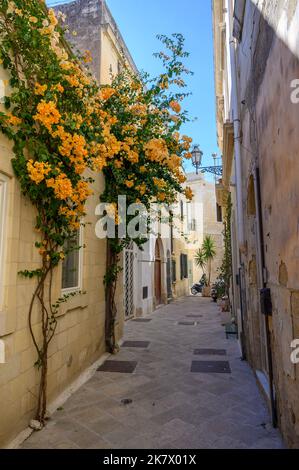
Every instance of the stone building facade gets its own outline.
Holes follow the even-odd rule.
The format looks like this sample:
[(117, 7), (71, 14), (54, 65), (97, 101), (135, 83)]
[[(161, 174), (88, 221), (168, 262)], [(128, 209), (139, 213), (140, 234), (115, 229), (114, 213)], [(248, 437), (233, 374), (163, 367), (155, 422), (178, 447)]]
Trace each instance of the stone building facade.
[[(298, 51), (299, 35), (299, 1), (223, 0), (213, 0), (213, 22), (218, 142), (223, 153), (224, 171), (223, 178), (217, 187), (217, 200), (224, 208), (228, 192), (232, 198), (232, 231), (233, 269), (232, 286), (234, 315), (238, 317), (240, 340), (243, 356), (248, 359), (269, 404), (274, 424), (278, 424), (289, 447), (299, 447), (299, 365), (291, 361), (292, 341), (299, 338), (299, 240), (298, 236), (299, 176), (298, 140), (299, 130), (298, 111), (299, 55)], [(268, 303), (264, 312), (261, 301), (261, 289), (267, 289), (264, 293), (271, 296), (272, 310)]]
[(187, 183), (193, 192), (193, 200), (187, 204), (188, 247), (189, 267), (189, 283), (190, 287), (195, 283), (199, 281), (203, 273), (202, 269), (197, 266), (195, 262), (195, 257), (196, 253), (201, 246), (205, 237), (210, 235), (213, 240), (216, 254), (211, 264), (211, 284), (215, 281), (219, 275), (219, 269), (222, 263), (223, 257), (223, 233), (222, 214), (221, 207), (217, 207), (215, 191), (215, 183), (207, 180), (203, 173), (187, 173)]

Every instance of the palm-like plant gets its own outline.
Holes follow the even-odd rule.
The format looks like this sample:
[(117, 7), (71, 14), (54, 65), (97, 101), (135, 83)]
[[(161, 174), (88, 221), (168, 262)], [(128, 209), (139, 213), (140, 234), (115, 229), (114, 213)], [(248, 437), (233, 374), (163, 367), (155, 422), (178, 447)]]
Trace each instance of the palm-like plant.
[(200, 267), (204, 273), (204, 269), (206, 265), (206, 262), (205, 255), (202, 249), (200, 248), (196, 251), (195, 258), (194, 258), (196, 266)]
[(216, 256), (215, 243), (211, 235), (207, 235), (203, 240), (203, 244), (201, 250), (203, 254), (204, 259), (207, 264), (208, 270), (208, 286), (210, 286), (211, 274), (211, 267), (212, 261), (215, 257)]

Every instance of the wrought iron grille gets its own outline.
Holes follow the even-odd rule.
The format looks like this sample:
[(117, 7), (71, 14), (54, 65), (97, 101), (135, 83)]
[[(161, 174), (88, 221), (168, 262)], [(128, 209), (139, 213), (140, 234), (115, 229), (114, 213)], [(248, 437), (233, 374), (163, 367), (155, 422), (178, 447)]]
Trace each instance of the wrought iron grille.
[(124, 260), (124, 265), (125, 263), (124, 270), (124, 305), (125, 317), (128, 318), (134, 315), (134, 258), (133, 243), (131, 243), (129, 247), (125, 249), (124, 254), (125, 259)]

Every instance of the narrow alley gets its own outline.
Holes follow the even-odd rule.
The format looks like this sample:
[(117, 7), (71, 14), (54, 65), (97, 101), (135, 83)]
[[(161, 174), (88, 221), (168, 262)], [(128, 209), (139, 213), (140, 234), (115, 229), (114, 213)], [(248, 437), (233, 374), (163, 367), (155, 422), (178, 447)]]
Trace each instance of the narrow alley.
[(147, 317), (127, 322), (124, 340), (120, 353), (106, 361), (89, 381), (83, 386), (55, 413), (42, 431), (36, 432), (22, 444), (22, 448), (74, 448), (109, 448), (136, 449), (140, 448), (231, 449), (284, 448), (279, 433), (271, 427), (270, 418), (263, 399), (257, 387), (253, 373), (247, 363), (241, 360), (236, 338), (226, 339), (218, 307), (208, 299), (197, 297), (186, 297), (161, 308)]

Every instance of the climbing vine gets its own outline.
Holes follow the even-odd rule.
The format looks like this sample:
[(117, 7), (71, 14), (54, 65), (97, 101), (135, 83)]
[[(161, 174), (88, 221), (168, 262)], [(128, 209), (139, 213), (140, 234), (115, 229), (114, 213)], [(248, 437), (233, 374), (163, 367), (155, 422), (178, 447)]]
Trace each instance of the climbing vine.
[[(181, 103), (185, 96), (183, 75), (191, 73), (183, 64), (183, 59), (189, 55), (184, 50), (184, 37), (179, 34), (173, 34), (171, 38), (162, 35), (158, 36), (165, 50), (154, 55), (162, 61), (165, 72), (154, 79), (145, 74), (141, 77), (133, 74), (127, 67), (113, 79), (111, 88), (104, 91), (110, 96), (105, 102), (104, 110), (110, 114), (117, 117), (117, 121), (111, 126), (111, 130), (117, 141), (118, 151), (103, 168), (106, 184), (101, 200), (110, 203), (113, 209), (112, 214), (118, 224), (117, 202), (119, 195), (126, 195), (127, 205), (138, 204), (149, 208), (151, 202), (155, 201), (165, 204), (174, 204), (178, 192), (184, 192), (187, 198), (192, 199), (192, 190), (182, 186), (186, 179), (182, 169), (183, 158), (191, 158), (190, 147), (192, 139), (179, 133), (181, 127), (188, 119), (187, 113), (181, 109)], [(106, 343), (109, 351), (114, 352), (116, 348), (115, 333), (115, 322), (116, 316), (115, 293), (119, 269), (118, 265), (121, 251), (132, 240), (128, 237), (121, 239), (117, 237), (108, 239), (107, 254), (107, 272), (105, 280), (106, 290)], [(140, 248), (145, 240), (142, 236), (133, 239)], [(127, 226), (133, 217), (127, 217)]]
[(217, 280), (216, 284), (218, 291), (218, 296), (221, 297), (225, 295), (229, 297), (229, 293), (231, 281), (232, 273), (232, 258), (231, 235), (231, 219), (232, 207), (231, 196), (230, 192), (227, 196), (225, 211), (224, 229), (223, 233), (224, 239), (224, 254), (223, 258), (222, 263), (219, 270), (219, 276)]
[[(56, 301), (52, 299), (52, 284), (53, 270), (66, 255), (64, 247), (67, 240), (73, 238), (85, 213), (84, 208), (86, 200), (91, 193), (89, 186), (91, 178), (86, 176), (86, 169), (102, 170), (104, 157), (114, 155), (113, 144), (115, 137), (109, 133), (111, 119), (103, 110), (104, 99), (96, 83), (83, 65), (90, 60), (88, 54), (77, 60), (63, 40), (63, 32), (52, 9), (47, 11), (42, 2), (35, 0), (20, 0), (12, 1), (2, 0), (0, 7), (0, 60), (2, 67), (8, 71), (10, 78), (6, 85), (5, 108), (0, 113), (0, 129), (13, 143), (14, 156), (12, 165), (24, 195), (29, 198), (36, 211), (36, 230), (40, 234), (35, 244), (41, 258), (40, 267), (34, 270), (27, 269), (19, 274), (29, 278), (37, 278), (37, 284), (30, 304), (29, 315), (29, 327), (38, 358), (37, 364), (41, 372), (41, 377), (36, 418), (43, 423), (46, 410), (48, 347), (55, 333), (59, 305), (67, 300), (67, 294)], [(42, 340), (32, 327), (32, 313), (36, 302), (40, 307)], [(104, 155), (101, 147), (105, 147)]]
[[(58, 299), (52, 299), (52, 287), (53, 271), (68, 253), (65, 247), (68, 240), (73, 240), (84, 219), (86, 201), (91, 194), (90, 185), (96, 172), (104, 172), (106, 184), (101, 200), (110, 203), (112, 217), (119, 222), (116, 206), (118, 195), (125, 194), (129, 203), (140, 202), (148, 206), (152, 201), (173, 202), (177, 192), (185, 191), (186, 197), (192, 198), (191, 189), (181, 187), (185, 180), (182, 168), (182, 157), (190, 158), (189, 150), (191, 139), (179, 134), (180, 127), (188, 118), (180, 103), (186, 94), (181, 92), (185, 85), (181, 75), (190, 72), (184, 67), (182, 59), (188, 55), (183, 48), (183, 36), (176, 34), (172, 38), (160, 37), (169, 54), (161, 52), (157, 55), (163, 62), (165, 72), (155, 79), (133, 75), (125, 63), (123, 72), (113, 79), (111, 86), (100, 87), (88, 70), (88, 63), (92, 60), (88, 51), (77, 58), (64, 39), (63, 15), (47, 9), (42, 0), (2, 0), (0, 7), (0, 63), (10, 77), (6, 87), (4, 106), (0, 111), (0, 130), (12, 141), (14, 156), (11, 162), (23, 194), (31, 201), (36, 213), (35, 227), (38, 234), (35, 245), (40, 255), (40, 266), (36, 269), (24, 269), (19, 275), (37, 280), (28, 311), (29, 328), (37, 354), (37, 365), (41, 371), (36, 418), (40, 423), (44, 422), (47, 404), (48, 348), (55, 334), (60, 305), (75, 293), (63, 295)], [(120, 240), (118, 236), (107, 240), (107, 270), (105, 278), (106, 300), (106, 348), (113, 353), (116, 346), (114, 329), (116, 316), (115, 293), (121, 251), (128, 242), (128, 238)], [(40, 332), (32, 328), (32, 315), (36, 305), (40, 313)], [(141, 246), (144, 240), (135, 238), (134, 242)], [(176, 86), (177, 91), (169, 91)]]

